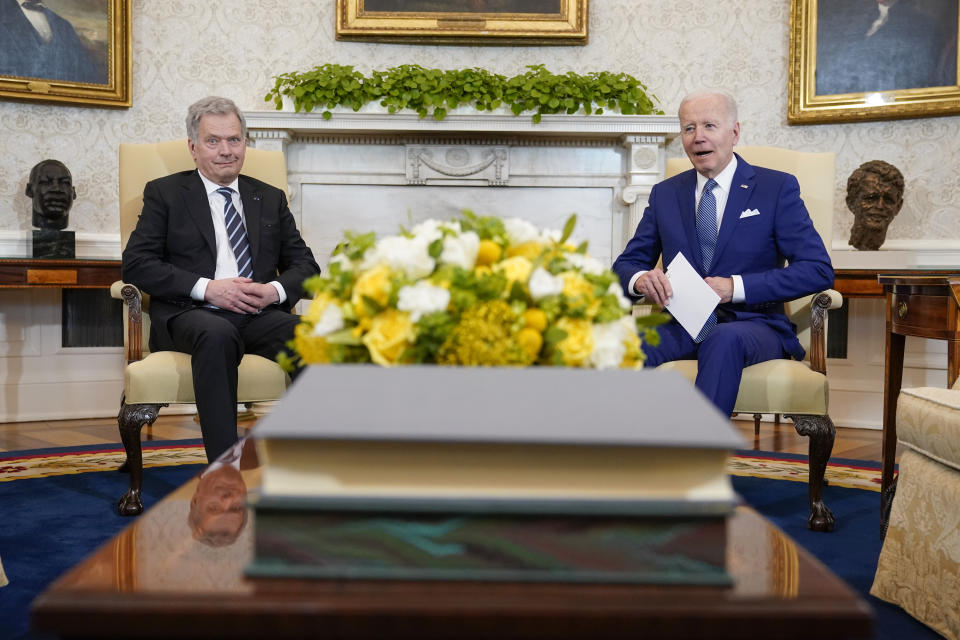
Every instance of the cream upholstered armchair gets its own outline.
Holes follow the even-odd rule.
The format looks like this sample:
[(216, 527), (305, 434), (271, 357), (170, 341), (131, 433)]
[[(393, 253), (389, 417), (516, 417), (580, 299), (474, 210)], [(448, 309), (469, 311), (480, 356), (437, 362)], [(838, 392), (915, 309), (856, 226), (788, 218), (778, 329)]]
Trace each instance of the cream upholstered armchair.
[[(809, 498), (811, 511), (808, 521), (809, 528), (820, 531), (831, 531), (834, 525), (834, 516), (822, 500), (825, 469), (834, 443), (835, 429), (828, 415), (828, 385), (826, 375), (826, 310), (840, 308), (842, 296), (833, 289), (787, 303), (786, 311), (798, 328), (798, 336), (807, 354), (804, 362), (783, 359), (764, 362), (745, 368), (734, 410), (738, 413), (753, 414), (757, 432), (761, 414), (783, 415), (792, 418), (798, 434), (809, 437)], [(734, 148), (748, 163), (790, 173), (797, 177), (803, 199), (828, 252), (831, 248), (835, 183), (835, 154), (799, 152), (781, 148), (745, 146)], [(678, 370), (692, 382), (697, 372), (696, 360), (665, 362), (660, 368)], [(692, 167), (688, 158), (669, 158), (666, 170), (667, 178)]]
[[(117, 504), (120, 515), (137, 515), (143, 511), (141, 496), (143, 466), (142, 461), (141, 430), (144, 425), (152, 425), (161, 407), (171, 404), (191, 404), (195, 402), (190, 355), (169, 351), (150, 353), (148, 349), (149, 325), (149, 298), (131, 284), (116, 281), (111, 288), (111, 295), (124, 301), (124, 337), (126, 357), (123, 394), (117, 422), (127, 457), (121, 469), (130, 473), (130, 488)], [(176, 172), (195, 168), (185, 139), (151, 144), (121, 144), (119, 148), (119, 183), (121, 247), (125, 247), (142, 209), (143, 189), (147, 181)], [(248, 404), (279, 399), (289, 383), (289, 378), (277, 364), (263, 357), (246, 354), (239, 367), (238, 402)], [(287, 191), (286, 165), (282, 152), (247, 149), (243, 172)]]
[(870, 594), (901, 607), (911, 615), (947, 638), (960, 640), (960, 535), (960, 379), (950, 389), (929, 387), (901, 389), (897, 405), (897, 434), (902, 453), (886, 532)]

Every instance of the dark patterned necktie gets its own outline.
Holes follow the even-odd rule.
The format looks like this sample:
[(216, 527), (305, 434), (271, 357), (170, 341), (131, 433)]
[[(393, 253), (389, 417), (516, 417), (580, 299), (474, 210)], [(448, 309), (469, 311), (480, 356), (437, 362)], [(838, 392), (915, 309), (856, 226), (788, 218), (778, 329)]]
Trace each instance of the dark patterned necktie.
[(42, 11), (43, 7), (42, 3), (37, 0), (30, 0), (23, 3), (21, 6), (26, 9), (36, 11)]
[[(696, 228), (704, 272), (709, 272), (713, 260), (717, 236), (717, 205), (713, 190), (718, 184), (715, 180), (709, 179), (705, 185), (696, 211)], [(717, 324), (717, 318), (715, 310), (707, 320), (695, 339), (696, 344), (702, 342)]]
[(224, 213), (227, 236), (237, 262), (238, 275), (242, 277), (253, 278), (252, 259), (249, 242), (242, 218), (233, 203), (232, 199), (233, 189), (223, 187), (216, 190), (225, 198)]

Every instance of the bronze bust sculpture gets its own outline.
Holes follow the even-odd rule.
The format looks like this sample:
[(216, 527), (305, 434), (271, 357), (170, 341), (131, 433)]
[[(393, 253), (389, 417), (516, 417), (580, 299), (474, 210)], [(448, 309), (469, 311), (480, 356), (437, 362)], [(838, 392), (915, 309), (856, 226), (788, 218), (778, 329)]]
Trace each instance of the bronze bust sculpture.
[(848, 178), (846, 202), (848, 207), (854, 215), (854, 223), (848, 243), (859, 250), (878, 250), (885, 240), (887, 228), (902, 207), (905, 182), (902, 173), (894, 166), (879, 159), (863, 163)]
[(25, 192), (32, 200), (32, 224), (40, 229), (33, 231), (33, 258), (73, 258), (75, 254), (75, 244), (74, 231), (64, 231), (68, 223), (69, 210), (77, 196), (69, 169), (61, 162), (50, 158), (39, 162), (31, 170)]
[(54, 229), (61, 230), (67, 227), (69, 210), (76, 198), (76, 192), (72, 182), (72, 176), (68, 168), (61, 161), (46, 159), (36, 164), (31, 170), (25, 194), (33, 200), (32, 225), (44, 229)]

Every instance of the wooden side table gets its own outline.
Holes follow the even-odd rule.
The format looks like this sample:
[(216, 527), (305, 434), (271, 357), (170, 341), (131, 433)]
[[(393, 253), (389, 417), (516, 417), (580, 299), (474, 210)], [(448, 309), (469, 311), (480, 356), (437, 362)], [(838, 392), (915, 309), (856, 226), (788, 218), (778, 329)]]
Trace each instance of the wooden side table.
[(24, 258), (0, 258), (0, 288), (109, 288), (115, 281), (120, 280), (121, 265), (120, 260), (108, 259), (46, 259)]
[(897, 441), (896, 430), (896, 418), (897, 402), (902, 383), (904, 347), (907, 335), (948, 341), (947, 385), (952, 386), (960, 373), (960, 274), (949, 276), (910, 276), (902, 275), (878, 276), (878, 282), (883, 288), (886, 299), (886, 332), (882, 464), (881, 506), (885, 515), (890, 494), (888, 490), (894, 482), (894, 465)]

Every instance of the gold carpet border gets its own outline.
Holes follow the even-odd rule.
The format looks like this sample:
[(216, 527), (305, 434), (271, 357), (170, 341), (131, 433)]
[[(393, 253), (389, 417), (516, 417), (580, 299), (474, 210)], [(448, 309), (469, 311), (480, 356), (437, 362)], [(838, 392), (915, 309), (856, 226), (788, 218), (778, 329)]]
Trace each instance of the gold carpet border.
[[(727, 471), (730, 475), (808, 482), (808, 460), (781, 460), (734, 455), (727, 459)], [(835, 486), (880, 492), (880, 469), (870, 469), (843, 464), (829, 463), (826, 470), (825, 477), (830, 486)]]
[[(84, 452), (48, 455), (34, 455), (21, 458), (10, 458), (0, 459), (0, 482), (29, 478), (56, 476), (98, 471), (115, 471), (126, 459), (125, 453), (122, 451)], [(144, 467), (172, 466), (192, 464), (206, 464), (206, 457), (202, 445), (190, 445), (190, 446), (149, 449), (144, 449), (143, 454)]]
[[(73, 474), (97, 471), (114, 471), (125, 461), (124, 451), (105, 451), (56, 454), (47, 456), (37, 455), (0, 459), (0, 482), (21, 479)], [(808, 476), (808, 465), (806, 460), (782, 460), (733, 455), (727, 460), (727, 472), (732, 475), (807, 482)], [(830, 463), (825, 471), (829, 485), (875, 491), (880, 491), (880, 470)], [(178, 447), (148, 448), (144, 452), (144, 467), (172, 466), (191, 464), (203, 464), (207, 461), (201, 444)]]

